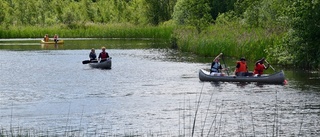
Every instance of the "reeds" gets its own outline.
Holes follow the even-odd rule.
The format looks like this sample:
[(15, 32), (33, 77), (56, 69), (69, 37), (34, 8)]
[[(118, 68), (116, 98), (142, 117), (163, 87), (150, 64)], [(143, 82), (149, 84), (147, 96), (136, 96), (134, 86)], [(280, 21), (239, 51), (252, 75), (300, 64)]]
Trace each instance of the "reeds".
[(194, 135), (195, 128), (196, 124), (196, 120), (198, 111), (201, 104), (201, 100), (202, 102), (201, 97), (203, 89), (204, 83), (203, 83), (199, 97), (199, 99), (197, 101), (197, 106), (195, 112), (193, 124), (192, 129), (192, 135), (191, 136), (193, 137)]
[[(0, 137), (19, 136), (82, 136), (178, 136), (203, 136), (231, 136), (235, 135), (242, 136), (284, 136), (288, 135), (293, 136), (306, 136), (314, 134), (312, 133), (305, 133), (304, 129), (303, 129), (306, 124), (314, 124), (307, 121), (307, 115), (311, 113), (306, 101), (300, 106), (292, 106), (293, 108), (298, 110), (298, 121), (292, 121), (290, 122), (295, 123), (296, 133), (292, 133), (292, 129), (284, 128), (289, 131), (283, 131), (280, 127), (288, 125), (288, 123), (281, 123), (281, 115), (292, 115), (281, 110), (281, 101), (279, 98), (278, 91), (275, 91), (274, 100), (265, 106), (261, 106), (254, 104), (257, 102), (235, 102), (232, 100), (218, 99), (217, 97), (214, 104), (213, 101), (215, 94), (222, 91), (214, 92), (212, 89), (210, 95), (204, 90), (202, 85), (201, 91), (197, 93), (188, 95), (195, 95), (195, 99), (190, 99), (191, 96), (184, 95), (179, 103), (177, 111), (179, 116), (177, 120), (171, 122), (177, 122), (179, 129), (172, 132), (166, 130), (161, 122), (159, 123), (159, 132), (153, 131), (148, 132), (141, 130), (134, 131), (128, 130), (124, 127), (123, 132), (118, 129), (114, 129), (111, 124), (109, 128), (106, 128), (106, 115), (100, 118), (103, 120), (102, 125), (97, 125), (94, 127), (88, 128), (82, 127), (82, 123), (84, 112), (84, 108), (82, 108), (81, 115), (79, 112), (79, 127), (73, 127), (70, 112), (71, 105), (69, 104), (68, 112), (66, 118), (66, 127), (60, 131), (45, 129), (41, 127), (31, 128), (27, 129), (19, 126), (12, 126), (16, 123), (14, 115), (14, 107), (11, 108), (10, 121), (10, 126), (7, 131), (6, 127), (1, 127), (0, 132)], [(312, 115), (318, 115), (318, 110)], [(317, 130), (317, 125), (314, 125), (314, 129)], [(230, 104), (235, 107), (231, 108), (230, 109)], [(202, 119), (202, 114), (205, 117)], [(191, 101), (195, 103), (192, 105)], [(239, 104), (235, 106), (235, 103)]]
[(68, 27), (61, 25), (52, 26), (48, 27), (38, 26), (26, 26), (12, 27), (5, 29), (0, 29), (0, 38), (42, 38), (45, 34), (49, 34), (49, 37), (53, 37), (54, 34), (58, 34), (59, 37), (70, 38), (158, 38), (169, 39), (173, 31), (173, 27), (167, 26), (135, 26), (128, 24), (91, 24), (89, 25), (85, 25), (81, 27), (73, 29), (69, 29)]
[(191, 52), (201, 56), (212, 57), (222, 52), (226, 56), (238, 58), (244, 56), (248, 59), (256, 60), (265, 57), (270, 57), (269, 60), (273, 60), (272, 58), (270, 49), (276, 48), (276, 43), (280, 43), (283, 32), (275, 31), (271, 31), (270, 29), (258, 28), (249, 28), (239, 25), (241, 24), (222, 25), (216, 24), (203, 31), (199, 35), (194, 28), (183, 26), (139, 26), (123, 23), (125, 24), (83, 24), (76, 28), (71, 29), (64, 25), (58, 25), (46, 27), (42, 26), (23, 26), (4, 28), (0, 29), (0, 38), (42, 38), (46, 33), (51, 37), (55, 34), (59, 34), (59, 37), (70, 38), (158, 38), (171, 40), (172, 47), (177, 48), (184, 52)]
[(276, 42), (281, 38), (282, 33), (270, 31), (268, 29), (258, 28), (249, 28), (243, 27), (239, 24), (227, 25), (223, 25), (216, 24), (199, 34), (192, 28), (180, 28), (175, 30), (174, 34), (176, 34), (178, 48), (186, 52), (192, 52), (199, 55), (208, 57), (212, 57), (222, 52), (224, 55), (234, 57), (240, 57), (245, 56), (246, 58), (254, 60), (269, 56), (267, 50), (274, 47)]

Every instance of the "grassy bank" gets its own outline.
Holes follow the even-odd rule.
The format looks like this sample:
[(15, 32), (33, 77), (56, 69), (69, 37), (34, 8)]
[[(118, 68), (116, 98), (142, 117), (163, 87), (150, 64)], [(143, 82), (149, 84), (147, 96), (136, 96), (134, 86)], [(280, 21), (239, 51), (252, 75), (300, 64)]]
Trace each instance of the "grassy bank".
[(255, 28), (250, 28), (242, 27), (236, 24), (232, 25), (221, 25), (217, 24), (205, 30), (199, 34), (197, 34), (196, 30), (192, 28), (181, 28), (174, 30), (175, 38), (171, 38), (177, 43), (178, 48), (182, 51), (188, 52), (192, 52), (198, 55), (202, 56), (213, 57), (217, 55), (222, 52), (227, 56), (232, 57), (239, 58), (243, 56), (250, 60), (256, 60), (262, 57), (270, 57), (269, 60), (273, 60), (269, 53), (269, 49), (274, 48), (277, 43), (280, 42), (282, 33), (280, 30), (273, 29)]
[(173, 47), (185, 52), (191, 52), (201, 56), (209, 57), (213, 57), (222, 52), (226, 56), (238, 58), (243, 56), (250, 60), (256, 60), (262, 57), (266, 57), (269, 61), (276, 62), (276, 59), (273, 59), (271, 54), (273, 54), (271, 49), (276, 48), (276, 45), (280, 42), (283, 32), (279, 29), (251, 28), (245, 27), (238, 24), (222, 24), (224, 25), (217, 24), (210, 27), (198, 34), (194, 28), (190, 27), (180, 27), (172, 25), (166, 26), (137, 26), (129, 24), (88, 24), (84, 25), (79, 25), (71, 27), (64, 25), (57, 25), (49, 27), (34, 26), (16, 27), (11, 27), (8, 29), (0, 29), (0, 38), (41, 38), (47, 33), (51, 38), (54, 34), (58, 34), (60, 38), (155, 38), (170, 39), (173, 44)]
[(50, 37), (53, 37), (54, 34), (58, 34), (62, 38), (120, 38), (160, 38), (169, 39), (173, 31), (173, 27), (166, 27), (144, 26), (136, 26), (128, 24), (111, 24), (107, 25), (97, 24), (87, 24), (89, 25), (75, 26), (73, 30), (69, 27), (64, 25), (58, 25), (50, 27), (34, 26), (27, 26), (11, 27), (7, 29), (0, 29), (0, 38), (42, 38), (45, 34), (49, 34)]

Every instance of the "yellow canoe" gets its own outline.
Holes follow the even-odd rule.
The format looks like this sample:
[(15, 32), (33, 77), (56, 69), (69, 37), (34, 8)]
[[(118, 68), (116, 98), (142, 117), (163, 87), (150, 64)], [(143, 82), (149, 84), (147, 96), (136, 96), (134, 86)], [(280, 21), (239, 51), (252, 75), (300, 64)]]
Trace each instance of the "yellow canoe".
[[(57, 44), (53, 41), (50, 41), (46, 42), (43, 40), (41, 40), (41, 44)], [(63, 44), (65, 42), (62, 40), (60, 40), (56, 43), (59, 44)]]

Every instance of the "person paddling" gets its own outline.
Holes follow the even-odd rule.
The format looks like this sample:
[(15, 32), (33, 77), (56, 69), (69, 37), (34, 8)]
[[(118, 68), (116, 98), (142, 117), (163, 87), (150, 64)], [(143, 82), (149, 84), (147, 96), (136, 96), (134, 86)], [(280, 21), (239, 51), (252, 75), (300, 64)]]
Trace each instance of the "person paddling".
[(224, 69), (223, 69), (220, 63), (220, 56), (223, 54), (221, 53), (215, 58), (214, 58), (213, 62), (212, 62), (210, 71), (210, 75), (217, 76), (225, 76), (225, 74), (221, 72), (223, 71), (221, 70), (226, 70)]
[(254, 76), (261, 76), (263, 73), (263, 71), (268, 69), (270, 65), (269, 64), (266, 66), (264, 65), (265, 59), (263, 58), (259, 60), (255, 63), (254, 71), (253, 75), (254, 73)]
[(101, 47), (102, 51), (99, 55), (98, 59), (100, 60), (100, 63), (106, 61), (107, 59), (108, 57), (109, 59), (109, 54), (104, 50), (107, 48), (103, 47), (102, 48)]

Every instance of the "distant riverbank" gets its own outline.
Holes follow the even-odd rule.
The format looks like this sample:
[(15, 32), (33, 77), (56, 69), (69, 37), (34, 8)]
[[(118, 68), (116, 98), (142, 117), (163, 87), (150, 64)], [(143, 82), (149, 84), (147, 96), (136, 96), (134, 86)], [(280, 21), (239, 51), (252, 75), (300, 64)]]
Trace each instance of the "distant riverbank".
[(137, 26), (126, 24), (111, 24), (107, 25), (92, 24), (90, 25), (84, 26), (74, 29), (70, 29), (62, 25), (58, 25), (50, 27), (35, 26), (15, 27), (11, 27), (8, 29), (0, 29), (0, 38), (41, 38), (47, 33), (51, 38), (54, 34), (58, 34), (60, 38), (146, 38), (167, 39), (171, 44), (171, 48), (179, 49), (184, 52), (189, 52), (206, 57), (213, 57), (222, 52), (226, 56), (237, 58), (244, 57), (253, 61), (265, 57), (274, 64), (276, 60), (272, 53), (272, 49), (279, 43), (284, 32), (280, 30), (268, 30), (260, 28), (248, 28), (235, 25), (213, 25), (205, 30), (198, 34), (195, 28), (190, 27), (169, 25), (165, 26)]
[(98, 25), (97, 24), (93, 25), (83, 26), (75, 29), (71, 29), (63, 25), (59, 25), (50, 27), (34, 26), (27, 26), (11, 27), (8, 29), (4, 29), (0, 30), (0, 38), (37, 38), (42, 37), (46, 34), (49, 34), (49, 37), (53, 37), (54, 34), (58, 34), (61, 38), (65, 37), (72, 38), (164, 38), (168, 39), (172, 33), (173, 29), (172, 27), (166, 27), (144, 26), (135, 26), (126, 24), (108, 25)]

